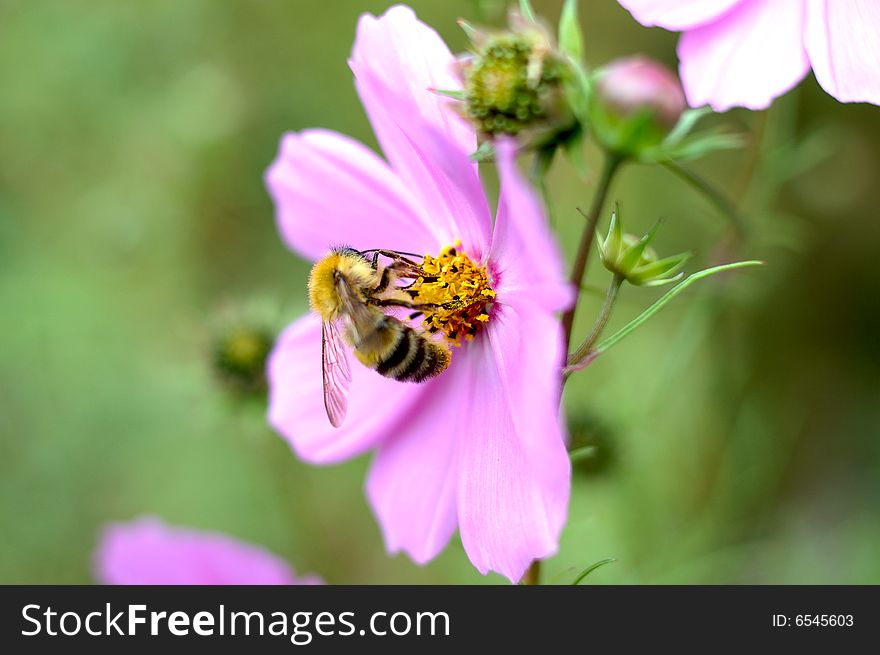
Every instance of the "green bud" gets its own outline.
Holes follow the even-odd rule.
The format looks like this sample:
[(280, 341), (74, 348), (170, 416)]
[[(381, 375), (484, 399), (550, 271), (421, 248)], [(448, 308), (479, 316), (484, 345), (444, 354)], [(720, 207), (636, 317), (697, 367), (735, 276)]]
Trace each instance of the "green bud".
[(268, 329), (251, 325), (236, 325), (223, 330), (215, 339), (213, 347), (213, 364), (220, 380), (232, 390), (241, 393), (260, 393), (266, 390), (266, 379), (265, 370), (267, 358), (273, 346), (274, 338)]
[(546, 28), (533, 17), (512, 11), (509, 32), (487, 33), (466, 24), (462, 24), (473, 44), (473, 56), (462, 61), (461, 69), (464, 83), (464, 104), (462, 112), (486, 140), (502, 135), (516, 136), (523, 146), (541, 148), (564, 140), (567, 135), (580, 131), (568, 99), (568, 90), (576, 74), (572, 60), (559, 52)]
[(594, 73), (594, 89), (589, 108), (590, 126), (597, 139), (604, 148), (618, 155), (639, 158), (642, 153), (659, 146), (677, 123), (687, 107), (685, 96), (678, 78), (662, 64), (641, 56), (635, 56), (612, 61)]
[(606, 269), (635, 286), (659, 286), (678, 280), (684, 274), (679, 271), (690, 257), (690, 253), (684, 253), (661, 259), (650, 245), (660, 226), (659, 222), (646, 234), (642, 238), (624, 232), (619, 216), (619, 207), (612, 215), (609, 231), (605, 239), (597, 238), (597, 243), (602, 261)]

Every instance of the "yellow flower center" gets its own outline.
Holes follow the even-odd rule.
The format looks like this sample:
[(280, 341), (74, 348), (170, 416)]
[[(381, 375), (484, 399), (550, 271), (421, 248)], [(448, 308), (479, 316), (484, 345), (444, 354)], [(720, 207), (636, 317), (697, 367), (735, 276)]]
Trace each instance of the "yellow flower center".
[(445, 247), (437, 257), (425, 255), (422, 267), (425, 275), (417, 278), (409, 291), (416, 302), (440, 306), (439, 308), (425, 311), (423, 325), (430, 333), (443, 332), (450, 343), (457, 346), (464, 340), (473, 340), (480, 327), (489, 321), (489, 309), (496, 294), (490, 287), (486, 268), (476, 264), (464, 253), (457, 248), (461, 245), (457, 242), (452, 246)]

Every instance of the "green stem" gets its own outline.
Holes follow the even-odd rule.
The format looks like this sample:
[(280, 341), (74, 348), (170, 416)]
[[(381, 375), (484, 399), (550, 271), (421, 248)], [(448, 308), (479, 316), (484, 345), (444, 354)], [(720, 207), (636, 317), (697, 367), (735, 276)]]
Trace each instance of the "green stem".
[(662, 165), (704, 195), (731, 223), (740, 237), (744, 236), (746, 232), (746, 227), (735, 205), (713, 185), (701, 176), (675, 162), (666, 162)]
[[(588, 259), (592, 246), (598, 222), (614, 176), (621, 165), (625, 160), (620, 156), (609, 154), (604, 163), (601, 177), (589, 211), (585, 216), (586, 221), (570, 279), (574, 287), (580, 290)], [(566, 350), (570, 341), (574, 318), (580, 294), (578, 290), (572, 307), (563, 316), (563, 322)], [(526, 585), (540, 585), (541, 565), (540, 560), (534, 560), (529, 567), (523, 577), (522, 583)]]
[[(570, 278), (571, 283), (575, 288), (580, 289), (595, 236), (596, 228), (613, 179), (620, 166), (625, 161), (622, 157), (609, 153), (604, 164), (602, 174), (589, 211), (585, 216), (586, 222)], [(580, 293), (578, 293), (571, 308), (563, 316), (564, 340), (567, 349), (570, 344), (573, 325)]]
[(590, 334), (568, 359), (567, 366), (563, 374), (567, 375), (581, 368), (581, 364), (590, 356), (592, 347), (606, 326), (609, 319), (620, 288), (624, 280), (622, 276), (615, 274), (608, 288), (603, 306)]
[(532, 586), (541, 584), (540, 580), (541, 574), (541, 560), (535, 559), (537, 560), (533, 560), (522, 579), (522, 584)]

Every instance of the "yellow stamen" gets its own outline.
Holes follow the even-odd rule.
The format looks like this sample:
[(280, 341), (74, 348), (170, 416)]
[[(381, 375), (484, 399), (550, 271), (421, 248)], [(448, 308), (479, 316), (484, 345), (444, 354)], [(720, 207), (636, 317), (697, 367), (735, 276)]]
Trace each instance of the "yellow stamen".
[(431, 332), (443, 332), (450, 343), (460, 345), (463, 339), (472, 340), (481, 326), (487, 323), (490, 317), (488, 311), (496, 294), (490, 287), (486, 268), (476, 264), (464, 253), (459, 250), (460, 242), (452, 246), (446, 246), (436, 258), (426, 254), (422, 266), (425, 275), (417, 278), (410, 291), (417, 303), (437, 305), (441, 308), (425, 311), (423, 325)]

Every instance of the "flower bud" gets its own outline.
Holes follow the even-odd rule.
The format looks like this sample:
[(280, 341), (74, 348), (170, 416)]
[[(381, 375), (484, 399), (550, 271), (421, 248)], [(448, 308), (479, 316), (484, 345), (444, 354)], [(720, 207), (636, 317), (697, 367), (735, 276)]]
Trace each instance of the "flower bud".
[(265, 366), (267, 358), (273, 346), (273, 336), (266, 328), (243, 324), (227, 328), (216, 337), (213, 349), (213, 359), (214, 367), (220, 378), (231, 390), (243, 393), (260, 393), (266, 388)]
[(565, 94), (568, 82), (574, 74), (571, 62), (556, 50), (552, 37), (541, 23), (514, 12), (511, 16), (511, 28), (507, 32), (490, 34), (465, 26), (474, 45), (473, 55), (461, 61), (461, 69), (464, 79), (463, 112), (483, 137), (489, 139), (501, 135), (516, 136), (522, 145), (539, 148), (554, 142), (558, 136), (573, 130), (578, 125)]
[(612, 215), (608, 234), (605, 239), (597, 239), (601, 259), (605, 268), (620, 278), (636, 286), (658, 286), (678, 280), (683, 274), (677, 272), (690, 257), (690, 253), (683, 253), (659, 260), (656, 253), (649, 245), (659, 227), (659, 222), (646, 234), (640, 238), (634, 235), (624, 233), (617, 209)]
[(591, 125), (599, 141), (610, 151), (623, 155), (637, 155), (641, 150), (658, 145), (675, 125), (688, 106), (679, 79), (662, 64), (642, 56), (634, 56), (615, 60), (597, 71), (590, 113)]

